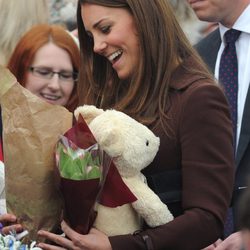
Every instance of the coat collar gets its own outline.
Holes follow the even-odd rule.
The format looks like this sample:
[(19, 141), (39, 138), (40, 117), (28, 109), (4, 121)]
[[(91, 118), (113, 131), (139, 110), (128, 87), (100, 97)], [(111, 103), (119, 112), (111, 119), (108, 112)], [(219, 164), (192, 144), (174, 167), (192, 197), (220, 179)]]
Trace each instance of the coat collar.
[(183, 90), (190, 86), (192, 83), (205, 78), (205, 77), (196, 73), (189, 72), (188, 73), (186, 69), (189, 68), (195, 69), (200, 67), (190, 58), (186, 60), (181, 64), (177, 67), (173, 74), (171, 78), (170, 87), (171, 89), (179, 91)]

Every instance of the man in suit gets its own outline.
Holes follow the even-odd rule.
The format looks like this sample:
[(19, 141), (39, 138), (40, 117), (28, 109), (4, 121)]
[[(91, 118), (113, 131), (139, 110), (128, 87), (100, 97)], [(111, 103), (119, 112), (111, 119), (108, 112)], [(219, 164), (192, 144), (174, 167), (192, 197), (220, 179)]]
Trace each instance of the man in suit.
[(205, 249), (210, 250), (241, 249), (242, 243), (240, 233), (238, 232), (237, 223), (238, 207), (239, 198), (247, 187), (247, 179), (250, 174), (250, 87), (249, 89), (250, 81), (250, 0), (187, 0), (199, 19), (203, 21), (214, 22), (219, 23), (219, 28), (212, 32), (195, 46), (200, 55), (218, 80), (219, 78), (219, 68), (221, 56), (225, 46), (225, 40), (224, 35), (226, 31), (232, 28), (241, 31), (241, 34), (235, 44), (238, 61), (238, 105), (237, 109), (238, 113), (237, 118), (237, 130), (235, 147), (236, 151), (235, 157), (236, 163), (235, 190), (233, 194), (232, 204), (234, 221), (234, 229), (235, 233), (232, 234), (223, 241), (219, 240), (214, 244)]

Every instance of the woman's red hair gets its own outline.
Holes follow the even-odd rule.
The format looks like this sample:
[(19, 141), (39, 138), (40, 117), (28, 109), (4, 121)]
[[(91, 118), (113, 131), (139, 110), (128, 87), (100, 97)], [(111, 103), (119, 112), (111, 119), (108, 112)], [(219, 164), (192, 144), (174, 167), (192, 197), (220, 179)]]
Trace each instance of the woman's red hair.
[[(16, 46), (15, 50), (11, 56), (7, 66), (12, 73), (14, 74), (20, 84), (25, 87), (26, 80), (27, 76), (27, 71), (31, 65), (34, 59), (36, 53), (41, 47), (50, 42), (53, 42), (57, 46), (67, 51), (71, 59), (74, 71), (78, 72), (80, 63), (80, 52), (78, 47), (76, 43), (69, 33), (61, 26), (57, 25), (41, 24), (33, 27), (22, 37)], [(77, 107), (78, 103), (77, 90), (75, 85), (68, 103), (65, 107), (72, 111)]]

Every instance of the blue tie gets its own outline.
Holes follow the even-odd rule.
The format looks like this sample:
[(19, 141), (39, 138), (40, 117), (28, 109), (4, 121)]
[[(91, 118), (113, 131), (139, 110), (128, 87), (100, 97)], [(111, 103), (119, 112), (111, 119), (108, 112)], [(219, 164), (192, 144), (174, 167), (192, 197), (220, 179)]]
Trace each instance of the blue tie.
[[(236, 50), (235, 46), (235, 42), (239, 37), (241, 32), (237, 30), (231, 29), (226, 32), (224, 36), (226, 45), (222, 54), (220, 63), (219, 72), (219, 81), (221, 82), (228, 100), (230, 108), (233, 128), (234, 138), (234, 150), (236, 153), (236, 147), (237, 125), (237, 117), (238, 83), (238, 64)], [(233, 219), (232, 208), (229, 208), (226, 220), (224, 227), (224, 237), (228, 236), (233, 232), (234, 228), (234, 223)]]

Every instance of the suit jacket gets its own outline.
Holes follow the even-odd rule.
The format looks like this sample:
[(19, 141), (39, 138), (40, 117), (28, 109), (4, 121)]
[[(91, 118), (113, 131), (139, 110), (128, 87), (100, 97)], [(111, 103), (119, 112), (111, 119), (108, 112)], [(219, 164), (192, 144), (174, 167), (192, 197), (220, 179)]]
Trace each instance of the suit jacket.
[[(224, 94), (218, 86), (202, 76), (195, 74), (188, 73), (180, 66), (172, 78), (171, 85), (166, 113), (168, 117), (167, 121), (168, 127), (168, 135), (164, 134), (164, 130), (159, 120), (152, 129), (156, 135), (160, 137), (160, 149), (152, 164), (145, 169), (144, 173), (148, 180), (153, 176), (167, 176), (169, 172), (170, 178), (164, 178), (150, 186), (157, 193), (166, 191), (167, 196), (176, 187), (171, 185), (171, 177), (173, 173), (180, 171), (181, 193), (181, 201), (166, 201), (169, 208), (176, 218), (171, 222), (153, 229), (146, 228), (143, 232), (132, 235), (114, 236), (109, 238), (113, 250), (130, 250), (151, 249), (147, 243), (147, 235), (152, 240), (153, 250), (164, 250), (199, 250), (213, 242), (222, 235), (227, 208), (230, 202), (233, 187), (234, 171), (233, 140), (229, 108)], [(186, 66), (194, 68), (193, 62), (188, 62)]]
[[(239, 142), (236, 154), (236, 170), (234, 190), (232, 202), (235, 220), (236, 221), (235, 226), (235, 230), (237, 230), (237, 222), (238, 208), (239, 200), (242, 194), (246, 189), (248, 182), (250, 171), (250, 110), (250, 89), (249, 87), (245, 103), (242, 121), (242, 125), (240, 133)], [(217, 57), (217, 54), (221, 44), (221, 39), (219, 29), (217, 29), (201, 41), (195, 46), (198, 52), (202, 58), (208, 66), (210, 70), (214, 73), (214, 70)]]

